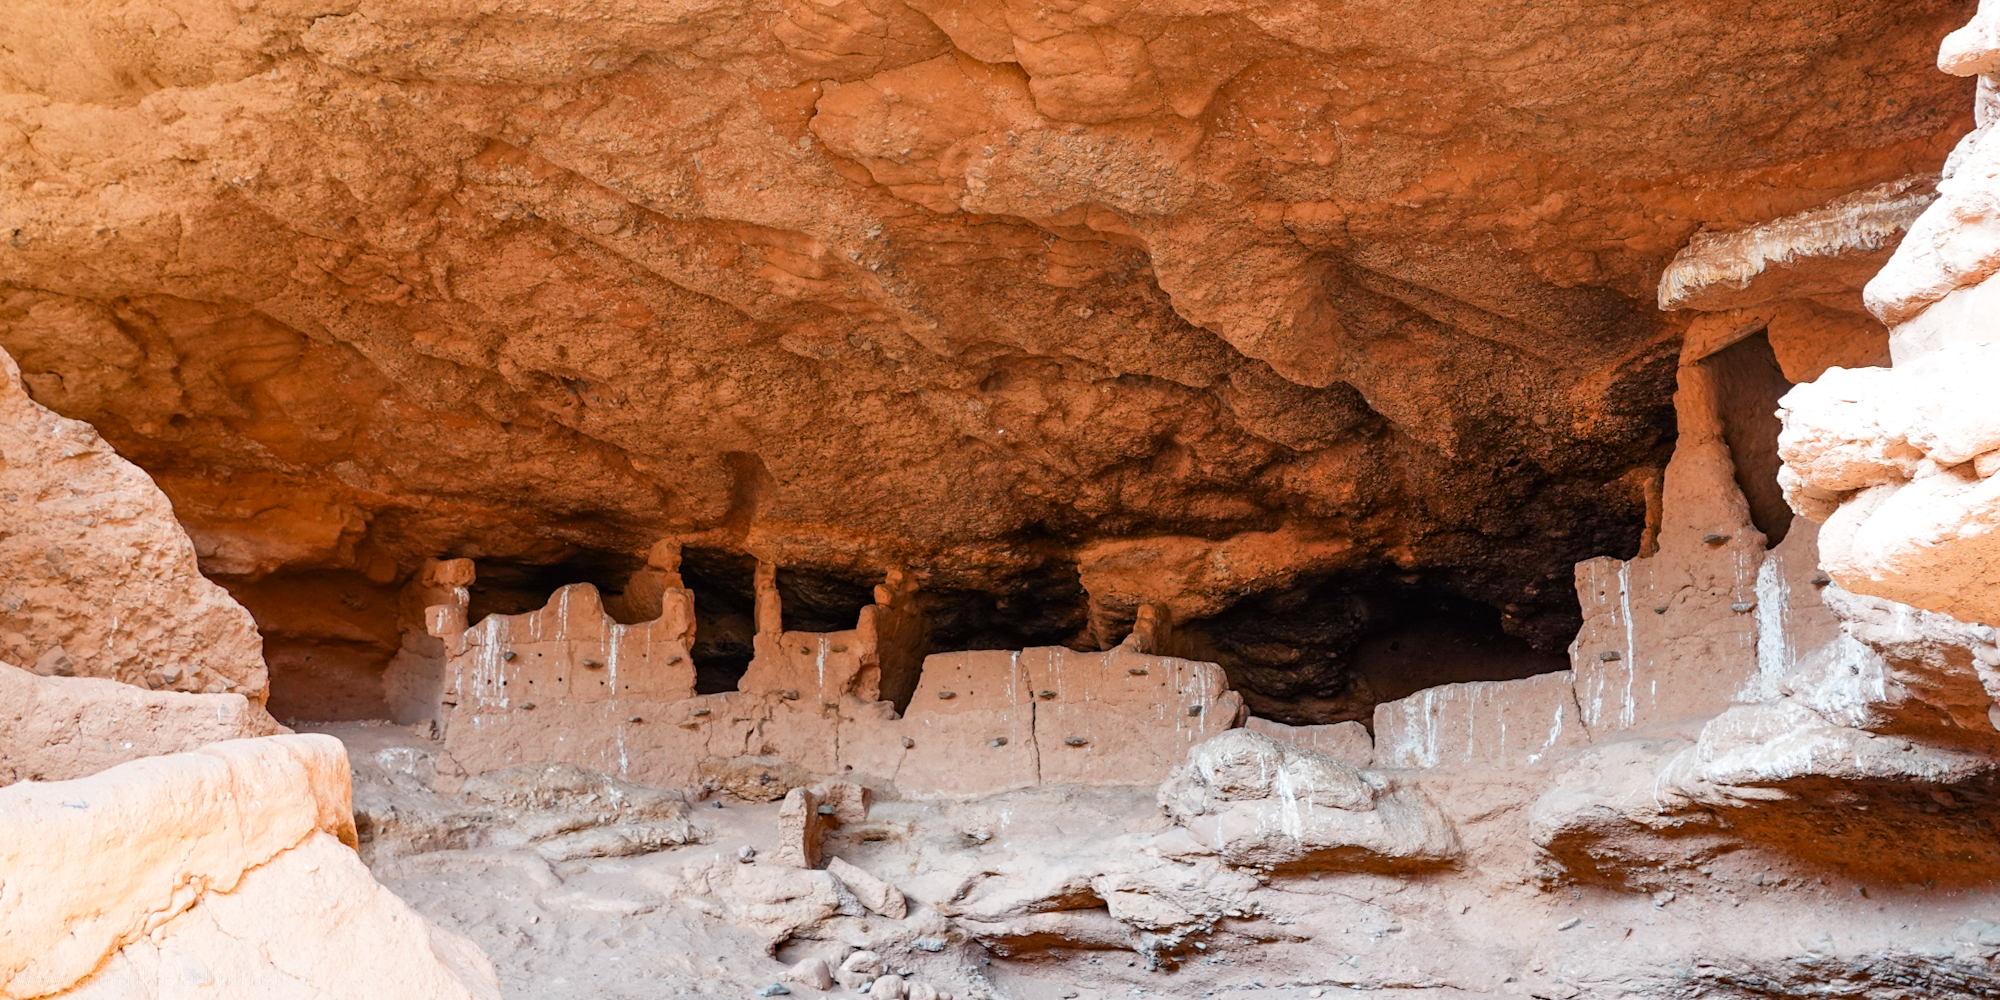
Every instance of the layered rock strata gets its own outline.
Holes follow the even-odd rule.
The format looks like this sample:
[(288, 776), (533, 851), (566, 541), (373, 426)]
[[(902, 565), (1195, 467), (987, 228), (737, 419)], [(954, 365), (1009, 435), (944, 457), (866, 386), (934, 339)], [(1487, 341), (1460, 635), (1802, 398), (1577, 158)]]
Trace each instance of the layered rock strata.
[(2000, 357), (2000, 288), (1991, 277), (2000, 267), (2000, 230), (1996, 230), (1994, 200), (2000, 193), (2000, 138), (1994, 127), (2000, 44), (1994, 26), (2000, 14), (1986, 3), (1972, 22), (1944, 40), (1938, 65), (1948, 73), (1979, 78), (1975, 130), (1962, 140), (1946, 163), (1937, 201), (1918, 218), (1886, 266), (1866, 287), (1867, 306), (1890, 328), (1894, 366), (1834, 371), (1785, 397), (1784, 480), (1788, 500), (1803, 515), (1824, 523), (1824, 566), (1844, 587), (1976, 621), (2000, 621), (1999, 497), (1993, 476), (2000, 471), (2000, 419), (1994, 416), (1988, 389)]
[(129, 762), (86, 778), (55, 782), (19, 782), (0, 790), (0, 868), (7, 890), (0, 898), (0, 997), (169, 998), (206, 990), (221, 996), (400, 998), (415, 1000), (498, 1000), (492, 966), (474, 945), (431, 924), (374, 882), (356, 856), (346, 756), (338, 742), (323, 736), (285, 736), (220, 743), (202, 750)]

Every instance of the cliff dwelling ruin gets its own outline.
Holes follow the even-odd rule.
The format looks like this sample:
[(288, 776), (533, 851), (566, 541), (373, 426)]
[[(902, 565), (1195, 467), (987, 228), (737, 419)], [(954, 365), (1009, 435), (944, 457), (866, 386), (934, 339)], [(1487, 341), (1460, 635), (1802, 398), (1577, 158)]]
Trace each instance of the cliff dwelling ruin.
[(0, 45), (0, 1000), (647, 1000), (791, 996), (893, 1000), (1671, 1000), (2000, 998), (2000, 127), (2000, 1), (1461, 4), (960, 0), (404, 0), (7, 0)]

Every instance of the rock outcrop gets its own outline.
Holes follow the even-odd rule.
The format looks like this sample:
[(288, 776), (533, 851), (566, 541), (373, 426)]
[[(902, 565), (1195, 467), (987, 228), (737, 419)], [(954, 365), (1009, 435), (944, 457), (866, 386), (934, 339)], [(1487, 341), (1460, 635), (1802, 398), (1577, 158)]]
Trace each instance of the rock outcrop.
[(1419, 868), (1451, 862), (1460, 851), (1452, 825), (1420, 789), (1397, 786), (1380, 773), (1360, 770), (1315, 752), (1247, 730), (1233, 730), (1196, 747), (1160, 788), (1160, 806), (1201, 845), (1232, 865), (1267, 868)]
[[(88, 5), (22, 0), (0, 35), (0, 332), (43, 404), (95, 425), (172, 496), (208, 567), (243, 593), (338, 581), (313, 608), (265, 604), (305, 663), (379, 676), (405, 629), (361, 627), (340, 601), (382, 603), (432, 557), (474, 556), (514, 567), (591, 566), (605, 592), (662, 537), (865, 581), (904, 566), (937, 591), (977, 593), (1009, 609), (1007, 648), (1058, 643), (1153, 600), (1223, 639), (1215, 655), (1285, 677), (1299, 669), (1240, 625), (1202, 624), (1257, 593), (1334, 577), (1408, 576), (1507, 615), (1507, 633), (1554, 652), (1577, 625), (1564, 577), (1580, 558), (1632, 552), (1671, 433), (1671, 369), (1681, 322), (1655, 310), (1655, 277), (1695, 232), (1736, 231), (1938, 168), (1963, 118), (1965, 86), (1929, 70), (1935, 40), (1963, 17), (1958, 0), (1844, 8), (1784, 0), (1737, 20), (1695, 6), (1241, 3), (1070, 8), (1020, 1), (982, 7), (931, 0), (512, 12), (464, 0), (329, 7), (191, 0), (166, 25)], [(1345, 655), (1353, 632), (1320, 637)]]
[[(2000, 5), (1946, 39), (1934, 74), (1930, 47), (1964, 16), (1964, 0), (1869, 6), (1774, 0), (1748, 15), (1691, 4), (1446, 6), (1222, 0), (1209, 6), (924, 0), (588, 5), (177, 0), (171, 11), (25, 0), (0, 23), (0, 344), (21, 361), (0, 376), (0, 856), (0, 998), (244, 996), (473, 1000), (849, 993), (887, 1000), (1366, 994), (1403, 998), (1993, 997), (2000, 974), (2000, 632), (2000, 426), (1986, 397), (2000, 370)], [(265, 704), (315, 735), (279, 735)]]
[(199, 751), (128, 762), (87, 778), (55, 782), (18, 782), (0, 790), (0, 869), (7, 889), (0, 897), (0, 996), (163, 999), (209, 988), (231, 995), (498, 1000), (492, 966), (474, 945), (429, 923), (373, 881), (356, 856), (345, 753), (338, 742), (325, 736), (285, 736), (220, 743)]
[(261, 709), (268, 689), (260, 636), (248, 612), (198, 570), (195, 551), (168, 498), (143, 471), (119, 456), (91, 425), (57, 415), (30, 398), (14, 360), (0, 353), (0, 516), (0, 656), (46, 675), (108, 678), (150, 689), (244, 695)]
[(81, 778), (138, 758), (194, 750), (210, 743), (276, 734), (281, 729), (261, 708), (240, 694), (198, 694), (148, 690), (101, 678), (45, 677), (0, 662), (0, 785), (23, 781), (57, 781)]
[(1936, 202), (1919, 217), (1880, 273), (1866, 287), (1867, 306), (1891, 328), (1894, 366), (1830, 371), (1817, 382), (1794, 389), (1785, 399), (1784, 480), (1788, 499), (1799, 513), (1825, 524), (1823, 551), (1825, 568), (1848, 589), (1977, 621), (2000, 621), (2000, 486), (2000, 418), (1993, 415), (1988, 388), (2000, 370), (2000, 288), (1991, 277), (2000, 269), (2000, 226), (1993, 205), (2000, 192), (2000, 132), (1993, 128), (2000, 63), (1999, 11), (1984, 3), (1974, 21), (1945, 39), (1938, 63), (1947, 73), (1980, 77), (1975, 130), (1961, 141), (1946, 163)]

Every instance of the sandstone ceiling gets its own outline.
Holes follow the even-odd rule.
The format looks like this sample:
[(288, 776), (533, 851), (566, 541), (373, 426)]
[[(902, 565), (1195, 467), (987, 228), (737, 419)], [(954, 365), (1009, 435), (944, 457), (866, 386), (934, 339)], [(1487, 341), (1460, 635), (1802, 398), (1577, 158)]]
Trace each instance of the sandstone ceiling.
[[(0, 337), (39, 402), (92, 424), (167, 491), (212, 574), (239, 582), (332, 570), (391, 585), (428, 556), (471, 556), (493, 565), (622, 565), (662, 536), (858, 581), (907, 565), (934, 591), (1033, 604), (1053, 587), (1111, 618), (1158, 600), (1183, 619), (1240, 617), (1250, 591), (1281, 617), (1305, 598), (1415, 585), (1506, 612), (1509, 631), (1552, 649), (1575, 634), (1574, 561), (1636, 552), (1673, 434), (1670, 394), (1682, 320), (1654, 305), (1659, 272), (1695, 232), (1739, 229), (1937, 166), (1965, 127), (1968, 83), (1935, 72), (1937, 40), (1967, 18), (1970, 2), (1505, 3), (844, 0), (622, 2), (181, 0), (14, 0), (0, 26)], [(1032, 614), (1077, 629), (1086, 613), (1053, 598)]]

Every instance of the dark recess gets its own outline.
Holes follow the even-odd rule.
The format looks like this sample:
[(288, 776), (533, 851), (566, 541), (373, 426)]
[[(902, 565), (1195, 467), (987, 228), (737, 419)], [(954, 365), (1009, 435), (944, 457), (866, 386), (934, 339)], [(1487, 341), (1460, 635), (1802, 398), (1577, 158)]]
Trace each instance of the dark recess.
[(1373, 706), (1437, 685), (1467, 681), (1515, 679), (1568, 668), (1567, 656), (1558, 651), (1541, 651), (1504, 629), (1502, 611), (1463, 596), (1438, 583), (1381, 574), (1329, 577), (1251, 596), (1214, 617), (1186, 623), (1180, 633), (1195, 655), (1220, 663), (1255, 715), (1295, 725), (1357, 720), (1372, 725)]
[(1087, 599), (1076, 564), (1052, 559), (1031, 572), (1010, 579), (991, 589), (924, 588), (917, 593), (918, 606), (929, 622), (929, 648), (935, 652), (989, 649), (1018, 649), (1036, 646), (1070, 645), (1077, 649), (1087, 621)]
[(782, 608), (783, 628), (788, 631), (830, 632), (852, 629), (856, 626), (861, 610), (874, 602), (874, 581), (865, 581), (807, 567), (779, 567), (776, 577)]
[(697, 694), (711, 694), (735, 691), (754, 654), (756, 560), (749, 556), (719, 550), (691, 548), (682, 553), (681, 575), (686, 586), (693, 591), (696, 616), (696, 640), (690, 652), (695, 666)]
[(1780, 398), (1793, 386), (1784, 376), (1766, 334), (1761, 331), (1711, 355), (1699, 362), (1713, 375), (1724, 437), (1733, 461), (1735, 479), (1749, 506), (1753, 524), (1765, 535), (1769, 546), (1776, 546), (1788, 532), (1793, 514), (1778, 485), (1777, 474), (1781, 465), (1777, 445), (1782, 425), (1776, 414)]
[(584, 551), (552, 563), (530, 563), (482, 559), (476, 561), (474, 582), (469, 590), (468, 622), (474, 624), (491, 614), (515, 615), (543, 608), (557, 589), (570, 584), (588, 582), (596, 587), (607, 606), (617, 606), (626, 579), (643, 564), (643, 559), (616, 552)]

